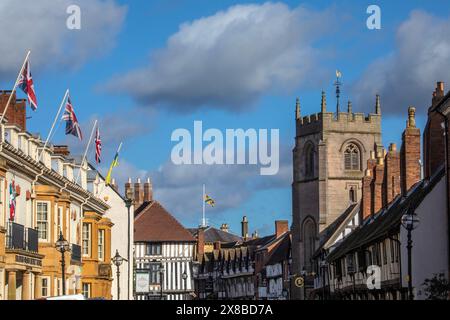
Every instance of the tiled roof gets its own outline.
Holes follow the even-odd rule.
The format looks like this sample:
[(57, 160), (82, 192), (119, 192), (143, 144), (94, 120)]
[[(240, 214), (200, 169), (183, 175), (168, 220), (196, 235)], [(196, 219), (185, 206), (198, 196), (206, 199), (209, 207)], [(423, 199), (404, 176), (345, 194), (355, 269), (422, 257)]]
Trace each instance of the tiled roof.
[(195, 242), (195, 240), (191, 233), (186, 229), (157, 201), (150, 201), (152, 202), (147, 202), (138, 208), (139, 211), (135, 214), (134, 229), (134, 242)]
[(281, 240), (272, 251), (272, 253), (269, 258), (266, 264), (267, 265), (273, 265), (288, 259), (289, 258), (291, 242), (290, 233), (285, 233)]
[(395, 199), (385, 208), (381, 210), (374, 216), (366, 220), (361, 226), (356, 229), (335, 248), (327, 257), (327, 261), (332, 261), (342, 257), (351, 252), (375, 242), (383, 237), (386, 237), (389, 233), (396, 232), (400, 226), (402, 216), (406, 213), (409, 208), (416, 209), (421, 203), (429, 192), (431, 192), (437, 183), (441, 180), (445, 173), (444, 166), (428, 181), (422, 180), (414, 185), (408, 192), (405, 197), (399, 196)]
[[(234, 234), (230, 232), (226, 232), (216, 228), (209, 226), (204, 231), (204, 239), (206, 243), (212, 243), (217, 242), (226, 243), (231, 242), (235, 243), (238, 242), (242, 242), (243, 239), (237, 235)], [(198, 233), (198, 229), (196, 228), (190, 228), (188, 229), (196, 238)]]

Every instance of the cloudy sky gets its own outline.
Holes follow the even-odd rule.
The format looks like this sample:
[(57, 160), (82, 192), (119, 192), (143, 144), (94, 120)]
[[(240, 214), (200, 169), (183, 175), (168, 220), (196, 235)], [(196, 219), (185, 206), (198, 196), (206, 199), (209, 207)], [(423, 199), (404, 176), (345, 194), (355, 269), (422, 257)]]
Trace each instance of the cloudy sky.
[[(66, 88), (70, 88), (72, 101), (86, 137), (94, 120), (98, 118), (104, 147), (103, 163), (100, 169), (104, 174), (119, 143), (124, 143), (115, 177), (122, 185), (128, 177), (152, 178), (156, 197), (187, 227), (197, 226), (200, 220), (202, 183), (206, 184), (208, 193), (216, 200), (216, 207), (206, 210), (211, 225), (219, 226), (223, 222), (229, 223), (233, 231), (239, 233), (239, 222), (244, 214), (249, 217), (251, 229), (263, 234), (272, 233), (274, 219), (291, 219), (291, 151), (294, 140), (294, 99), (300, 96), (303, 115), (319, 111), (321, 90), (327, 91), (329, 108), (335, 104), (333, 85), (335, 68), (343, 72), (342, 99), (351, 100), (355, 111), (372, 112), (377, 92), (381, 95), (383, 118), (383, 143), (399, 142), (408, 105), (415, 105), (422, 126), (436, 80), (450, 82), (450, 6), (445, 0), (426, 3), (422, 1), (299, 1), (265, 2), (260, 1), (158, 0), (146, 1), (56, 0), (26, 1), (4, 0), (0, 2), (0, 28), (2, 35), (0, 50), (0, 89), (10, 89), (27, 49), (33, 50), (30, 60), (40, 109), (30, 114), (28, 131), (46, 134)], [(202, 120), (204, 128), (231, 129), (280, 129), (280, 170), (276, 176), (259, 176), (259, 167), (248, 165), (174, 165), (170, 158), (172, 147), (171, 134), (177, 127), (193, 131), (194, 120)], [(381, 9), (381, 31), (366, 28), (367, 6), (377, 3)], [(81, 30), (66, 29), (67, 7), (75, 3), (81, 7)], [(78, 154), (84, 147), (58, 129), (53, 139), (55, 143), (69, 143)]]

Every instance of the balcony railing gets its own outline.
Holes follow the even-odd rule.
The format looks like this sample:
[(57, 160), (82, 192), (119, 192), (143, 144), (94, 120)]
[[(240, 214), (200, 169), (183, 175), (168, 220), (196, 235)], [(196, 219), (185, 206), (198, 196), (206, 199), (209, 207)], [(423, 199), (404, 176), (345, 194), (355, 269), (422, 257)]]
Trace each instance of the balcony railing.
[(28, 251), (38, 253), (38, 231), (35, 229), (27, 228), (20, 224), (13, 222), (9, 222), (7, 230), (6, 247), (8, 249), (12, 249)]
[(81, 262), (81, 246), (80, 246), (76, 244), (72, 244), (71, 247), (71, 260), (77, 262)]

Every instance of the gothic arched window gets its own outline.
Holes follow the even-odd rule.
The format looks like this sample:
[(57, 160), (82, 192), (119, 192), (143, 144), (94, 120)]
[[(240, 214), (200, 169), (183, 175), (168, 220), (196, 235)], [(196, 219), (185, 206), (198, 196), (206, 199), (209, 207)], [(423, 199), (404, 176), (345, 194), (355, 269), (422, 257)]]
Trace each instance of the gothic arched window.
[(349, 190), (349, 199), (351, 203), (355, 203), (356, 201), (356, 191), (354, 187), (351, 187)]
[(314, 150), (313, 145), (309, 144), (308, 144), (305, 149), (305, 176), (308, 177), (312, 177), (314, 174)]
[(307, 220), (304, 224), (303, 228), (304, 236), (304, 255), (305, 267), (308, 272), (312, 272), (312, 257), (315, 251), (316, 230), (314, 222), (311, 220)]
[(345, 170), (360, 170), (360, 152), (358, 147), (357, 146), (353, 144), (349, 144), (346, 148), (344, 152), (344, 160)]

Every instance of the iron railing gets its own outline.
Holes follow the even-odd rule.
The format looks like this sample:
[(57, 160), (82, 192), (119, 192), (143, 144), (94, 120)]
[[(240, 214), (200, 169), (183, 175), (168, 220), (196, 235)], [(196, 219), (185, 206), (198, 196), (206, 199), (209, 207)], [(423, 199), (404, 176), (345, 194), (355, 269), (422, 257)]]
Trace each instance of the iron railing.
[(38, 232), (36, 229), (28, 228), (20, 224), (13, 222), (9, 222), (8, 224), (6, 242), (6, 248), (11, 249), (22, 250), (32, 252), (38, 252)]

